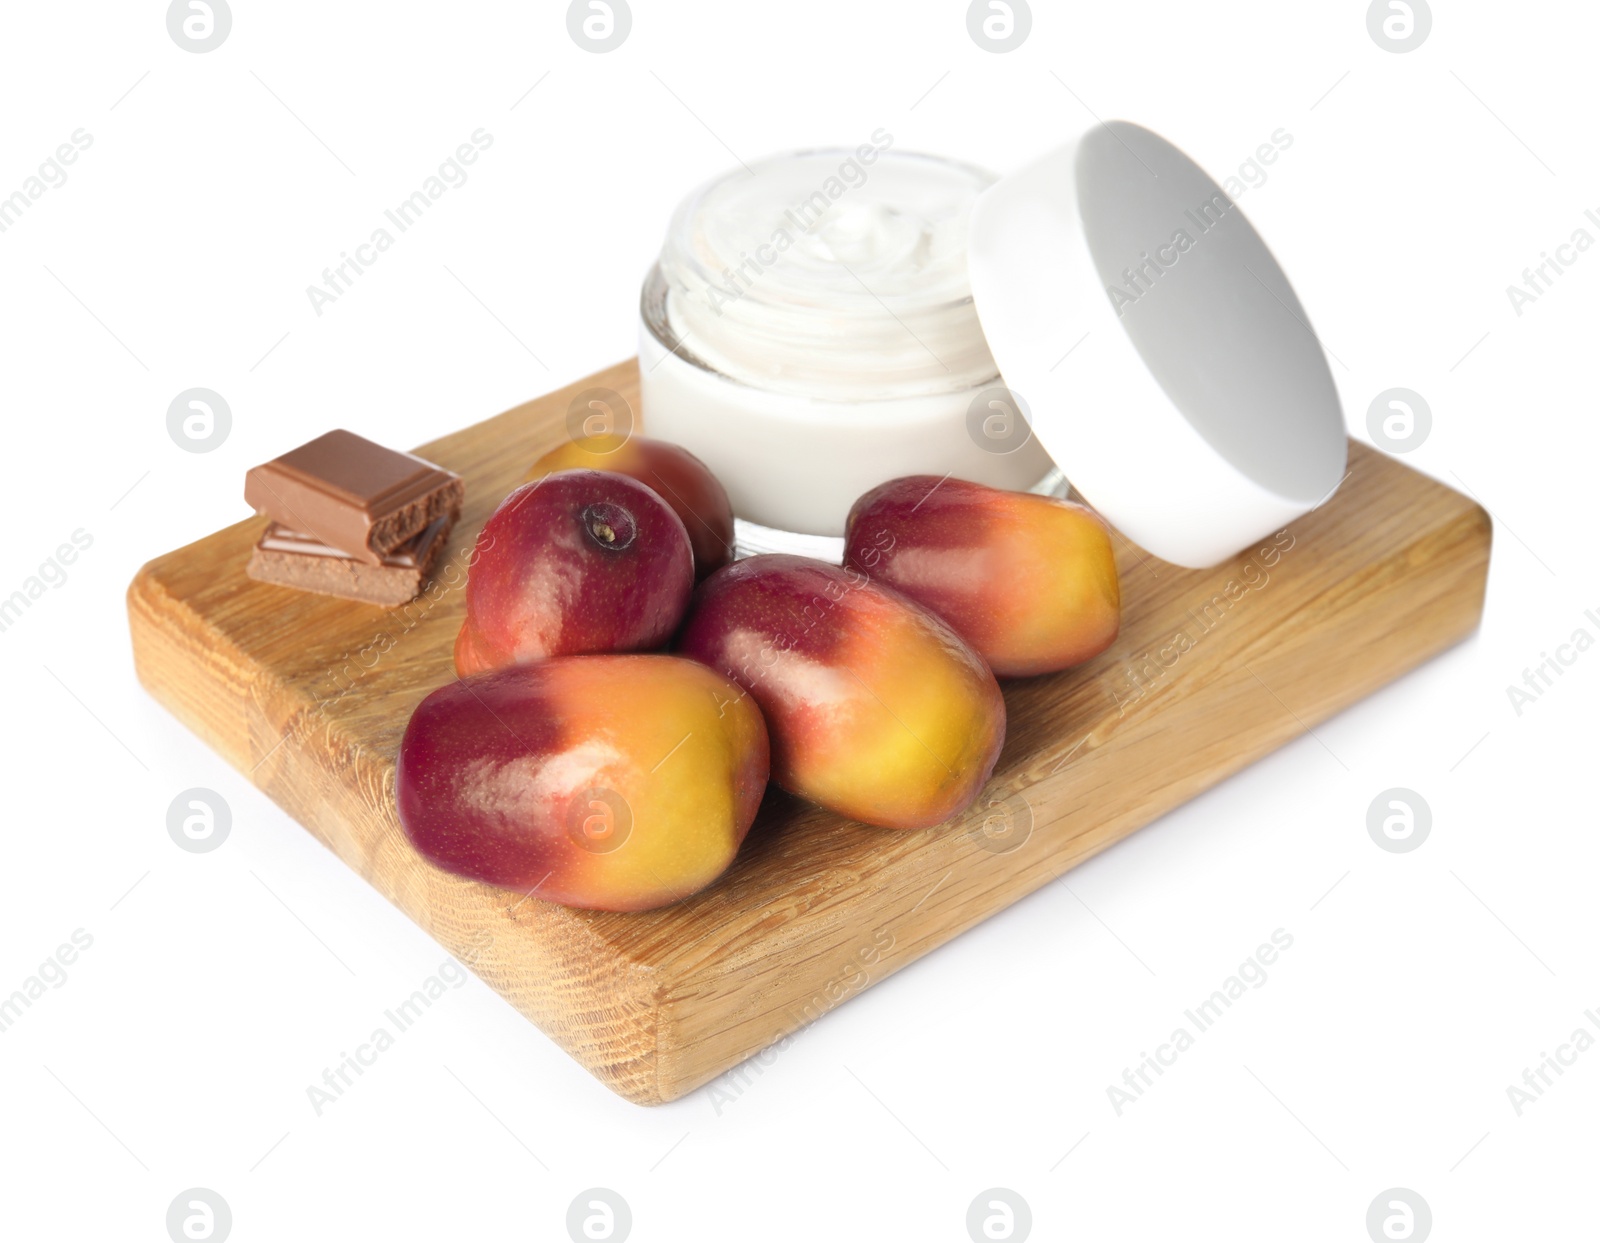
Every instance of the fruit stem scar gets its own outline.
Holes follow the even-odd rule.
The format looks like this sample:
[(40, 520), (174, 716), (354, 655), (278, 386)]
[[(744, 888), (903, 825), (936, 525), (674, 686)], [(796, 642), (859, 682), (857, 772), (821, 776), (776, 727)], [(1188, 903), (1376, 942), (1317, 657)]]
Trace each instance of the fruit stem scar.
[(586, 506), (578, 516), (586, 533), (597, 546), (608, 551), (621, 551), (631, 546), (638, 532), (632, 516), (626, 509), (610, 503), (601, 502)]

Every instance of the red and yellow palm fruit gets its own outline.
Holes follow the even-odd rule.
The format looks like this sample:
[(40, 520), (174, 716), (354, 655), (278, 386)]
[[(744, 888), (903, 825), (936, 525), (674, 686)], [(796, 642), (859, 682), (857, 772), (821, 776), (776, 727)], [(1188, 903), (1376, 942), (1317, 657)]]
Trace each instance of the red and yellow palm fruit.
[(888, 482), (861, 496), (847, 518), (845, 564), (910, 597), (940, 616), (976, 650), (999, 676), (1027, 676), (1055, 671), (1086, 661), (1111, 646), (1120, 627), (1120, 587), (1109, 529), (1085, 506), (1034, 494), (1005, 491), (955, 479), (913, 475)]
[(654, 490), (622, 474), (579, 469), (556, 473), (512, 491), (490, 517), (477, 539), (466, 588), (466, 615), (455, 646), (455, 669), (461, 676), (553, 656), (648, 650), (665, 646), (680, 622), (694, 586), (692, 552), (681, 520)]
[(557, 657), (458, 680), (432, 693), (417, 707), (405, 731), (397, 761), (396, 802), (403, 830), (425, 859), (452, 873), (574, 907), (616, 911), (644, 910), (670, 904), (710, 884), (730, 865), (755, 816), (769, 775), (768, 737), (760, 711), (740, 688), (701, 664), (664, 654)]
[(773, 779), (787, 790), (852, 818), (883, 827), (910, 829), (940, 824), (969, 807), (993, 771), (1004, 738), (1005, 708), (998, 686), (982, 660), (945, 624), (913, 602), (854, 571), (793, 555), (764, 555), (729, 565), (699, 586), (678, 649), (733, 679), (752, 695), (766, 717), (771, 739)]

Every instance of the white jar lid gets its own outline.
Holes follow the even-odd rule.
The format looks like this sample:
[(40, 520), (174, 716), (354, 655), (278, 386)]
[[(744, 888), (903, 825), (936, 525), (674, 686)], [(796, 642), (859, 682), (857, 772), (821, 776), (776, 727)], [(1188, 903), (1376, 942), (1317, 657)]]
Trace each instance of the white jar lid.
[(969, 270), (980, 322), (1007, 385), (1028, 413), (1034, 433), (1084, 498), (1127, 536), (1165, 561), (1196, 568), (1217, 564), (1317, 506), (1337, 488), (1346, 471), (1347, 442), (1341, 406), (1322, 347), (1281, 268), (1243, 214), (1211, 177), (1169, 142), (1129, 122), (1111, 121), (1001, 180), (979, 197), (971, 222)]

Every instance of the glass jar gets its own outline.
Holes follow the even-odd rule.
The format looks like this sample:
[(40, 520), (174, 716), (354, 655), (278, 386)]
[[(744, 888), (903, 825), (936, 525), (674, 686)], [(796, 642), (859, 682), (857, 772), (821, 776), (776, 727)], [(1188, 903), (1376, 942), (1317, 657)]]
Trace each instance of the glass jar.
[(967, 273), (967, 232), (973, 202), (995, 178), (975, 167), (934, 157), (895, 152), (881, 129), (869, 146), (781, 155), (721, 176), (694, 192), (678, 207), (641, 297), (640, 362), (643, 425), (647, 434), (680, 444), (702, 458), (728, 489), (746, 546), (795, 548), (780, 533), (838, 538), (855, 498), (880, 483), (907, 474), (949, 475), (1007, 489), (1048, 488), (1060, 480), (1013, 397), (1005, 390), (978, 321)]

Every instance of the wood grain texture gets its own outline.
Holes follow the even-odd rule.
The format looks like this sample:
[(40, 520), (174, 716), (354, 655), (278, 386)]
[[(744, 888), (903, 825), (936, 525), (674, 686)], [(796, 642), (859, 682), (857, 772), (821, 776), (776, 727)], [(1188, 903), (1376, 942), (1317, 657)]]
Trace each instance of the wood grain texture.
[(695, 1088), (1468, 635), (1481, 617), (1490, 543), (1489, 516), (1466, 498), (1359, 444), (1351, 444), (1351, 474), (1334, 499), (1274, 541), (1209, 571), (1177, 570), (1118, 539), (1126, 617), (1114, 648), (1072, 672), (1008, 685), (1009, 736), (990, 787), (971, 813), (938, 829), (901, 834), (858, 826), (773, 791), (732, 870), (709, 890), (666, 910), (633, 915), (573, 911), (434, 871), (411, 851), (393, 812), (394, 756), (412, 708), (453, 674), (450, 651), (463, 614), (464, 563), (480, 526), (535, 458), (565, 438), (568, 401), (583, 387), (611, 387), (637, 406), (638, 371), (631, 361), (417, 450), (467, 479), (467, 505), (428, 596), (390, 611), (248, 581), (243, 568), (265, 520), (249, 519), (147, 564), (127, 594), (137, 674), (150, 693), (614, 1091), (640, 1104), (671, 1100)]

